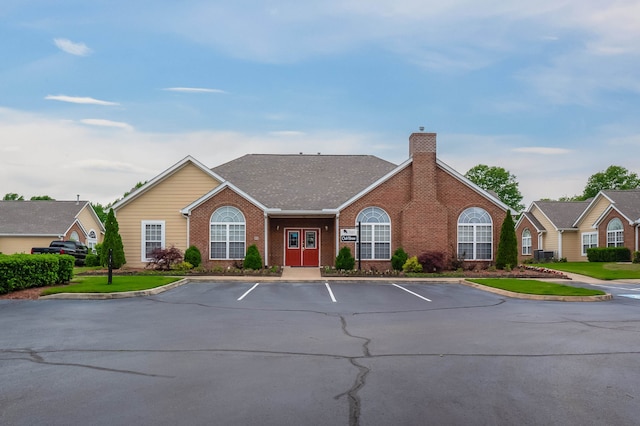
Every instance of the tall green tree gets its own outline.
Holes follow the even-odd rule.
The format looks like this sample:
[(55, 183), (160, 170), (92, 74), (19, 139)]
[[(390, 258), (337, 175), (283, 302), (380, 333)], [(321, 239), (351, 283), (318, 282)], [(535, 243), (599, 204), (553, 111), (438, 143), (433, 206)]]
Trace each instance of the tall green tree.
[(105, 223), (107, 218), (107, 214), (105, 210), (110, 207), (108, 206), (110, 205), (104, 206), (99, 203), (91, 203), (91, 205), (94, 211), (102, 223)]
[(119, 231), (119, 226), (114, 213), (113, 209), (110, 209), (105, 222), (105, 235), (100, 254), (100, 264), (105, 267), (108, 266), (108, 259), (109, 249), (113, 249), (112, 261), (113, 259), (113, 268), (118, 269), (123, 266), (126, 262), (122, 240)]
[(20, 195), (16, 193), (7, 193), (3, 198), (4, 201), (24, 201), (24, 196)]
[(594, 197), (602, 190), (623, 190), (640, 188), (640, 179), (637, 174), (632, 172), (621, 166), (611, 165), (604, 171), (596, 173), (589, 177), (581, 198), (584, 200)]
[(501, 269), (505, 269), (508, 264), (511, 268), (517, 266), (518, 258), (517, 237), (515, 231), (515, 225), (510, 210), (508, 210), (502, 225), (496, 260), (496, 268)]
[(486, 190), (495, 192), (500, 200), (517, 212), (522, 211), (524, 206), (521, 202), (523, 197), (519, 190), (515, 175), (512, 174), (502, 167), (492, 166), (491, 167), (483, 164), (479, 164), (470, 169), (464, 176), (480, 187)]

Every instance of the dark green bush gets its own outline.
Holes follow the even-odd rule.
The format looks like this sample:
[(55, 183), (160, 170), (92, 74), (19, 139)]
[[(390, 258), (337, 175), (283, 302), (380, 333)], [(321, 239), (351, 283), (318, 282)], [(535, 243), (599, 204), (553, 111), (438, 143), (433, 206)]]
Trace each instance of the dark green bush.
[(635, 263), (640, 263), (640, 251), (634, 251), (633, 256), (632, 262)]
[(406, 262), (408, 258), (408, 254), (404, 251), (404, 249), (400, 247), (394, 251), (394, 253), (391, 259), (392, 268), (397, 271), (398, 271), (402, 270), (403, 266)]
[(337, 257), (336, 256), (335, 266), (337, 270), (353, 270), (355, 265), (355, 258), (351, 255), (351, 251), (349, 247), (343, 246), (340, 250)]
[(250, 269), (255, 270), (262, 269), (263, 264), (261, 256), (257, 247), (254, 243), (253, 245), (249, 246), (247, 250), (243, 264), (244, 269)]
[(185, 251), (184, 256), (184, 261), (189, 263), (194, 266), (192, 267), (197, 267), (201, 264), (202, 260), (201, 253), (197, 247), (193, 245), (192, 245)]
[(75, 261), (74, 257), (67, 255), (38, 255), (16, 254), (11, 256), (4, 255), (0, 255), (0, 293), (7, 293), (13, 291), (34, 287), (65, 283), (71, 280), (73, 276), (73, 269)]
[(510, 269), (518, 264), (518, 250), (517, 239), (515, 231), (515, 226), (510, 210), (507, 210), (506, 216), (502, 224), (500, 238), (496, 258), (496, 267), (499, 269)]
[(587, 249), (587, 257), (589, 262), (629, 262), (631, 259), (631, 253), (629, 249), (625, 247), (600, 247), (596, 248), (591, 248)]
[(85, 261), (85, 266), (89, 267), (93, 267), (100, 266), (100, 260), (98, 256), (98, 255), (90, 253), (86, 256)]

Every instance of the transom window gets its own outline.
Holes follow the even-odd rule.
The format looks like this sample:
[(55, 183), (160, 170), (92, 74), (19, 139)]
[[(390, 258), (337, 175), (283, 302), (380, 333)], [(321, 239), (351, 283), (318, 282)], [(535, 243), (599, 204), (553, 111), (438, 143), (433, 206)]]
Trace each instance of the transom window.
[(210, 225), (210, 259), (242, 259), (245, 255), (245, 243), (246, 239), (245, 234), (246, 227), (245, 218), (241, 211), (234, 207), (226, 206), (218, 209), (212, 214)]
[(532, 240), (531, 233), (529, 229), (525, 229), (522, 234), (522, 255), (531, 255), (532, 251)]
[(391, 225), (389, 216), (385, 211), (377, 207), (369, 207), (361, 211), (357, 217), (356, 224), (360, 221), (361, 227), (360, 243), (361, 249), (361, 259), (376, 260), (389, 260), (391, 257), (390, 249), (391, 243)]
[(621, 220), (617, 218), (614, 218), (608, 223), (607, 228), (607, 247), (622, 247), (624, 244), (623, 226)]
[(596, 232), (591, 232), (593, 233), (583, 233), (582, 236), (582, 256), (587, 256), (587, 251), (589, 248), (593, 248), (597, 247), (597, 236), (598, 236)]
[(492, 220), (490, 216), (484, 209), (477, 207), (471, 207), (462, 212), (458, 220), (458, 257), (467, 260), (491, 260), (493, 251), (492, 246), (493, 233)]

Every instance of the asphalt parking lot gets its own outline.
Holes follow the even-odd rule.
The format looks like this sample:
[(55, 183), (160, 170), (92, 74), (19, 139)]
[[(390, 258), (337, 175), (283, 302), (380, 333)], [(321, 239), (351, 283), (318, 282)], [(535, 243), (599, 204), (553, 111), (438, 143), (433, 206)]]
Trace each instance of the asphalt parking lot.
[[(313, 282), (303, 283), (207, 282), (189, 284), (159, 295), (131, 299), (78, 301), (74, 300), (0, 301), (0, 425), (67, 424), (118, 425), (132, 424), (155, 425), (193, 424), (292, 425), (558, 424), (567, 425), (637, 424), (640, 413), (640, 299), (622, 296), (607, 302), (577, 303), (528, 301), (507, 298), (457, 284), (429, 283), (367, 283)], [(630, 286), (623, 286), (620, 295), (639, 293)]]

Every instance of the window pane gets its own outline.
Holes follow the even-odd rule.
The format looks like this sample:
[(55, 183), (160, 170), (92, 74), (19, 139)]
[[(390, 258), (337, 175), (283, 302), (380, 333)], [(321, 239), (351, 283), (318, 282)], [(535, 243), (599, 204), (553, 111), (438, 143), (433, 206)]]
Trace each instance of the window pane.
[(159, 242), (146, 242), (145, 245), (145, 258), (150, 258), (152, 252), (156, 249), (162, 248), (161, 247), (161, 243)]
[(476, 259), (481, 260), (490, 260), (492, 256), (491, 244), (489, 243), (478, 243), (476, 246)]
[(471, 243), (459, 243), (458, 246), (458, 256), (459, 258), (468, 259), (473, 259), (473, 244)]
[(226, 257), (226, 243), (224, 242), (211, 242), (211, 258), (214, 259), (225, 259)]
[(363, 224), (361, 226), (361, 241), (364, 242), (370, 243), (372, 240), (372, 226)]
[(211, 237), (212, 241), (226, 241), (226, 237), (227, 227), (226, 225), (211, 225)]
[(230, 242), (229, 245), (229, 258), (232, 259), (239, 259), (244, 258), (245, 254), (245, 246), (244, 242)]
[(390, 259), (390, 244), (388, 243), (375, 243), (375, 259)]
[(363, 242), (360, 244), (361, 248), (361, 259), (372, 259), (372, 244)]

